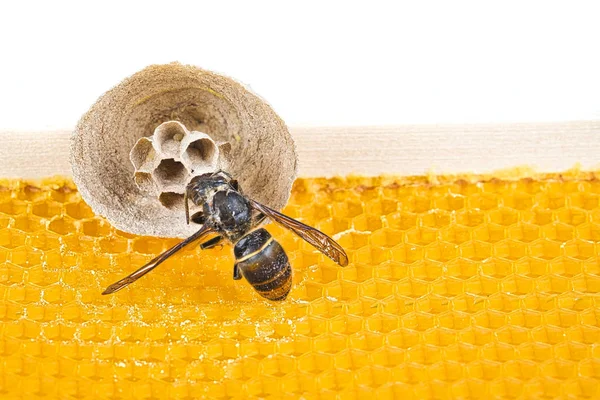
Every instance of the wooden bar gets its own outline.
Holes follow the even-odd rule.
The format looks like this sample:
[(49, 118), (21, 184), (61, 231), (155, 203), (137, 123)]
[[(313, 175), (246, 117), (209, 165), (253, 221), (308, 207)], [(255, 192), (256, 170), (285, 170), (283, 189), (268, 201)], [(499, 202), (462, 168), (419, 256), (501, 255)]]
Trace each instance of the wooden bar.
[[(430, 173), (488, 173), (503, 169), (524, 166), (530, 167), (540, 172), (554, 172), (567, 170), (578, 164), (583, 169), (594, 169), (600, 167), (600, 121), (578, 121), (576, 122), (458, 125), (420, 125), (361, 127), (293, 127), (289, 129), (295, 138), (299, 157), (299, 176), (309, 177), (357, 174), (370, 176), (383, 174), (420, 175)], [(4, 140), (0, 152), (0, 177), (36, 178), (53, 175), (70, 176), (69, 154), (70, 130), (52, 131), (0, 131), (0, 137)]]

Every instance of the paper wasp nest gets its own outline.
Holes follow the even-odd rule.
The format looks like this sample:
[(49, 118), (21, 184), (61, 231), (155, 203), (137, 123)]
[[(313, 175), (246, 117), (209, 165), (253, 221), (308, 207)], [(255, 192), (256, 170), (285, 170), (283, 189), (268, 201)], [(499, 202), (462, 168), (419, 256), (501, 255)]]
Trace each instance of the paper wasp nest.
[(158, 126), (151, 137), (143, 137), (138, 140), (130, 152), (130, 159), (134, 167), (134, 180), (140, 190), (148, 195), (157, 196), (162, 205), (169, 208), (181, 206), (186, 186), (193, 177), (218, 170), (218, 162), (219, 151), (217, 146), (210, 136), (201, 132), (190, 132), (179, 121), (168, 121)]
[(196, 67), (174, 64), (151, 66), (126, 79), (101, 97), (80, 120), (73, 135), (71, 150), (73, 177), (84, 199), (96, 213), (105, 217), (117, 228), (130, 233), (168, 237), (187, 237), (199, 228), (193, 224), (186, 224), (183, 202), (185, 187), (192, 177), (205, 173), (223, 169), (237, 179), (246, 195), (275, 209), (280, 209), (286, 204), (296, 172), (296, 155), (293, 141), (284, 123), (266, 102), (232, 79)]

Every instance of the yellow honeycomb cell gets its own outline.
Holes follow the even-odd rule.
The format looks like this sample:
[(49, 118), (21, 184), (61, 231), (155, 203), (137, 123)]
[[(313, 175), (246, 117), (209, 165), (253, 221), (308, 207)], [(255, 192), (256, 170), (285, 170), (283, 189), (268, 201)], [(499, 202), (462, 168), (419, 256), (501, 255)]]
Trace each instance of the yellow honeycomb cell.
[(197, 247), (186, 249), (128, 288), (111, 296), (101, 296), (102, 289), (178, 242), (174, 239), (142, 237), (121, 232), (90, 211), (71, 181), (55, 177), (39, 181), (0, 180), (0, 398), (123, 399), (192, 398), (344, 399), (549, 398), (600, 398), (600, 180), (595, 173), (570, 172), (509, 179), (473, 176), (453, 177), (298, 179), (285, 213), (332, 235), (348, 252), (350, 263), (343, 269), (285, 229), (271, 224), (267, 227), (287, 251), (294, 269), (293, 288), (286, 302), (274, 303), (261, 299), (245, 281), (232, 280), (233, 257), (230, 245), (202, 251)]

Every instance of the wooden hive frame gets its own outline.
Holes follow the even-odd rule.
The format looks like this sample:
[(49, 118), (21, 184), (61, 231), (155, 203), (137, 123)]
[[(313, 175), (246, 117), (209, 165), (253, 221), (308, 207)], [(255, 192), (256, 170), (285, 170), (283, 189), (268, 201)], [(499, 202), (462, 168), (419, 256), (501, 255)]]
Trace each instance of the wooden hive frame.
[[(299, 160), (299, 177), (308, 177), (356, 174), (371, 176), (383, 174), (406, 175), (472, 173), (483, 174), (516, 167), (528, 167), (538, 172), (559, 172), (578, 166), (583, 169), (593, 169), (599, 167), (600, 141), (600, 121), (576, 121), (570, 122), (458, 125), (424, 125), (341, 127), (292, 127), (290, 130), (296, 142)], [(7, 177), (35, 178), (52, 175), (70, 176), (69, 154), (70, 130), (50, 131), (0, 131), (4, 146), (0, 150), (0, 176)]]

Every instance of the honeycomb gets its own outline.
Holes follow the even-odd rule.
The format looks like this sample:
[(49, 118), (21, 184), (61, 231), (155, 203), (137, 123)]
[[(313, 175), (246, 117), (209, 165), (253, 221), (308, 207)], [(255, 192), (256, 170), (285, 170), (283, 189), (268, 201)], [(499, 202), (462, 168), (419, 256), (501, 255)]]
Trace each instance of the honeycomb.
[(508, 178), (468, 176), (396, 178), (392, 177), (316, 179), (298, 179), (285, 212), (334, 236), (347, 250), (351, 263), (343, 269), (286, 230), (272, 224), (268, 228), (287, 250), (294, 269), (294, 286), (286, 302), (272, 303), (261, 299), (245, 281), (232, 281), (232, 252), (229, 245), (202, 251), (197, 247), (185, 250), (125, 290), (111, 296), (100, 296), (103, 289), (178, 241), (124, 234), (90, 211), (71, 181), (55, 177), (38, 181), (0, 180), (0, 399), (58, 398), (63, 399), (156, 399), (167, 398), (314, 399), (599, 398), (600, 360), (600, 181), (597, 174), (578, 172)]

